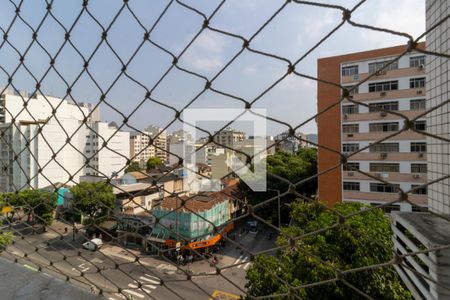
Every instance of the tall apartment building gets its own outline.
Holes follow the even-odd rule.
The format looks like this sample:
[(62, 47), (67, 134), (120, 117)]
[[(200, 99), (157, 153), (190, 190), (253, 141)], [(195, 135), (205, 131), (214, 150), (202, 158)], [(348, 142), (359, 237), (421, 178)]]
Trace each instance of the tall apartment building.
[(167, 141), (167, 137), (166, 132), (159, 128), (154, 127), (151, 131), (147, 131), (131, 133), (129, 144), (130, 146), (130, 155), (132, 160), (137, 162), (142, 166), (140, 167), (145, 167), (147, 160), (152, 157), (156, 157), (160, 158), (164, 162), (168, 162)]
[[(319, 172), (323, 172), (339, 164), (341, 159), (337, 152), (349, 154), (368, 146), (368, 148), (348, 159), (348, 164), (321, 175), (319, 179), (319, 197), (330, 205), (342, 201), (356, 201), (376, 205), (398, 199), (398, 187), (406, 191), (427, 181), (426, 140), (424, 135), (410, 130), (403, 132), (380, 143), (374, 143), (403, 129), (404, 123), (403, 117), (382, 110), (397, 112), (412, 118), (417, 116), (425, 111), (425, 55), (414, 51), (408, 53), (381, 71), (379, 70), (405, 51), (406, 46), (393, 47), (318, 59), (318, 77), (323, 80), (338, 83), (349, 89), (372, 74), (376, 74), (352, 91), (350, 96), (355, 102), (363, 103), (368, 106), (352, 103), (346, 99), (339, 103), (342, 96), (341, 88), (321, 82), (318, 83), (318, 113), (334, 104), (339, 104), (318, 116), (318, 144), (336, 152), (319, 147), (318, 162)], [(419, 210), (426, 205), (426, 188), (417, 189), (410, 199), (414, 204), (403, 203), (385, 208), (389, 210), (400, 210), (404, 211)], [(356, 168), (394, 184), (390, 186), (355, 171)], [(426, 130), (426, 118), (420, 118), (414, 124), (415, 129), (421, 131)], [(424, 43), (420, 43), (417, 47), (424, 48)]]
[[(71, 184), (79, 182), (79, 177), (87, 173), (84, 155), (93, 142), (87, 136), (91, 130), (87, 127), (100, 126), (107, 123), (99, 122), (99, 110), (92, 111), (92, 106), (85, 104), (76, 104), (72, 101), (49, 96), (35, 95), (30, 96), (27, 92), (16, 93), (7, 89), (0, 97), (1, 112), (3, 112), (0, 122), (0, 192), (12, 191), (29, 188), (42, 188), (59, 182)], [(121, 163), (110, 164), (114, 161), (113, 154), (104, 149), (92, 154), (91, 162), (96, 161), (99, 169), (102, 173), (108, 174), (119, 171), (126, 163), (126, 158), (121, 159)], [(92, 112), (87, 124), (83, 123), (84, 117)], [(123, 156), (128, 157), (129, 152), (117, 149)], [(25, 108), (23, 100), (28, 101)], [(128, 139), (120, 141), (127, 144)], [(56, 114), (51, 112), (57, 107)], [(103, 135), (104, 131), (99, 131), (99, 135)], [(112, 170), (113, 166), (118, 168)]]
[(234, 143), (240, 141), (246, 140), (246, 136), (245, 132), (236, 130), (229, 127), (227, 127), (219, 132), (215, 132), (214, 141), (219, 144), (225, 146), (233, 148)]

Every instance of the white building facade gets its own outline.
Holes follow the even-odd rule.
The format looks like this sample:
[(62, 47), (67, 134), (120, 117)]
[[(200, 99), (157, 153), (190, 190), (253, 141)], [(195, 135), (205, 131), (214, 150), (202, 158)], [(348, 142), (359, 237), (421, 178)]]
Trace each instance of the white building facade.
[(90, 175), (103, 177), (114, 178), (124, 174), (124, 170), (126, 166), (127, 161), (130, 156), (129, 148), (130, 132), (119, 131), (116, 126), (103, 122), (96, 121), (88, 125), (91, 128), (86, 128), (86, 141), (85, 154), (90, 160), (86, 168), (86, 175)]
[[(74, 184), (79, 183), (79, 177), (86, 174), (85, 159), (84, 155), (91, 142), (87, 135), (89, 125), (101, 124), (98, 110), (93, 110), (92, 106), (84, 104), (76, 104), (70, 100), (64, 100), (54, 97), (38, 95), (30, 96), (26, 92), (16, 93), (6, 91), (1, 97), (0, 105), (2, 114), (0, 120), (0, 192), (14, 191), (23, 189), (48, 187), (57, 183)], [(105, 165), (98, 165), (103, 174), (111, 172), (111, 162), (114, 158), (107, 154), (107, 150), (101, 149), (91, 161), (104, 157)], [(126, 150), (118, 149), (125, 157), (129, 157), (128, 140), (123, 140)], [(123, 157), (122, 165), (126, 165), (126, 158)]]
[[(450, 299), (450, 250), (448, 246), (450, 242), (450, 223), (447, 218), (450, 212), (449, 181), (448, 176), (450, 172), (449, 165), (450, 148), (449, 144), (450, 134), (449, 117), (450, 107), (448, 103), (444, 104), (450, 98), (448, 79), (450, 75), (450, 68), (449, 59), (444, 57), (429, 55), (426, 65), (427, 75), (427, 94), (426, 109), (438, 108), (427, 113), (427, 132), (448, 141), (427, 136), (427, 144), (428, 182), (434, 182), (428, 186), (428, 209), (434, 213), (396, 213), (392, 215), (392, 222), (394, 250), (397, 255), (401, 256), (401, 263), (393, 265), (405, 284), (412, 293), (415, 299), (437, 300)], [(450, 28), (448, 20), (427, 33), (426, 50), (436, 53), (450, 53)], [(436, 1), (426, 0), (426, 21), (427, 29), (430, 29), (447, 15), (450, 8), (450, 0)]]
[[(341, 64), (341, 84), (350, 90), (357, 82), (375, 72), (375, 76), (362, 83), (359, 87), (351, 92), (354, 101), (366, 104), (359, 105), (346, 100), (341, 103), (342, 118), (341, 127), (341, 152), (350, 156), (347, 164), (342, 167), (342, 189), (343, 201), (350, 202), (362, 202), (367, 204), (376, 205), (395, 200), (399, 188), (408, 191), (423, 184), (427, 181), (427, 163), (426, 158), (427, 152), (426, 137), (419, 132), (427, 130), (427, 123), (424, 117), (418, 118), (413, 124), (415, 131), (405, 131), (378, 144), (376, 142), (381, 139), (401, 130), (404, 125), (404, 119), (396, 115), (385, 111), (391, 111), (400, 113), (412, 118), (418, 116), (425, 111), (425, 84), (426, 80), (425, 65), (426, 58), (424, 54), (414, 51), (401, 57), (398, 61), (394, 61), (398, 54), (383, 56), (345, 62)], [(409, 211), (422, 210), (426, 206), (427, 188), (421, 188), (413, 191), (410, 199), (414, 206), (407, 202), (384, 207), (387, 212), (394, 210)], [(374, 179), (357, 172), (357, 170), (365, 172), (389, 182), (394, 185), (387, 185)], [(376, 71), (392, 61), (394, 62), (385, 70)], [(356, 154), (351, 154), (361, 149), (365, 149)]]

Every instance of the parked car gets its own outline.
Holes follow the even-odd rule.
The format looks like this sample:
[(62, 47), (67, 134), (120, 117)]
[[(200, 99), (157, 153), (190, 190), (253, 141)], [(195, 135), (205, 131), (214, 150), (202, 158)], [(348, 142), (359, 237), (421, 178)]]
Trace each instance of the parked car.
[(253, 221), (248, 221), (247, 224), (249, 229), (249, 233), (256, 234), (258, 233), (258, 222), (255, 220), (251, 220)]
[(88, 250), (95, 251), (103, 246), (103, 242), (102, 240), (98, 238), (95, 238), (82, 244), (83, 248), (87, 249)]

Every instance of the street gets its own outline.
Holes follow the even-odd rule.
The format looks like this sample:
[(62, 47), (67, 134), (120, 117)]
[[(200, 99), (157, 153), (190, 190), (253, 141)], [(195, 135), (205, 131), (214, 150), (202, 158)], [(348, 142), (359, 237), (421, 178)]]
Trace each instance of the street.
[[(216, 255), (218, 259), (217, 265), (213, 267), (208, 261), (202, 260), (177, 268), (176, 263), (157, 256), (144, 255), (107, 243), (97, 251), (90, 251), (82, 249), (81, 245), (84, 240), (80, 235), (72, 242), (72, 231), (64, 232), (62, 223), (55, 222), (46, 232), (34, 235), (26, 234), (23, 239), (16, 237), (15, 241), (1, 255), (10, 260), (18, 259), (18, 263), (34, 269), (41, 267), (42, 271), (65, 280), (97, 294), (101, 293), (108, 299), (161, 299), (207, 299), (217, 290), (239, 295), (245, 295), (246, 272), (251, 265), (250, 254), (229, 243)], [(236, 237), (236, 242), (253, 253), (273, 248), (275, 239), (268, 241), (261, 232), (257, 234), (245, 233)], [(216, 267), (223, 269), (220, 274), (215, 274)], [(139, 262), (135, 261), (135, 257), (139, 257)]]

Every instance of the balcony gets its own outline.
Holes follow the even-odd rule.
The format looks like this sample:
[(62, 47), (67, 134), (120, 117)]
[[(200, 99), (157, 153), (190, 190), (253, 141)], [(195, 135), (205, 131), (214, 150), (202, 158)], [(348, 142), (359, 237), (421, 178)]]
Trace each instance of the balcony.
[[(376, 141), (384, 138), (396, 132), (366, 132), (364, 133), (342, 133), (342, 141)], [(422, 134), (412, 131), (403, 131), (388, 140), (412, 140), (416, 141), (418, 140), (425, 141), (426, 137)]]
[[(425, 174), (398, 173), (388, 172), (378, 173), (370, 172), (368, 173), (372, 175), (386, 181), (393, 182), (404, 182), (413, 183), (419, 185), (423, 184), (427, 182), (427, 175)], [(376, 179), (367, 176), (356, 171), (343, 171), (343, 180), (368, 180), (373, 181)]]
[[(373, 76), (369, 81), (375, 80), (379, 80), (395, 78), (411, 76), (425, 75), (426, 73), (424, 68), (415, 67), (411, 68), (403, 68), (395, 70), (382, 71), (377, 75)], [(341, 84), (355, 84), (360, 81), (364, 80), (373, 73), (362, 73), (357, 75), (345, 76), (341, 76)]]
[[(394, 114), (387, 113), (381, 112), (368, 112), (370, 113), (365, 113), (349, 114), (343, 115), (343, 119), (342, 117), (343, 122), (367, 121), (380, 120), (387, 119), (392, 120), (396, 120), (403, 119), (403, 118)], [(400, 111), (395, 111), (400, 114), (404, 115), (410, 119), (414, 118), (418, 116), (425, 111), (423, 110), (404, 110)]]
[[(382, 161), (427, 161), (426, 153), (420, 152), (386, 152), (386, 157)], [(350, 157), (349, 160), (354, 161), (372, 161), (381, 159), (381, 153), (377, 152), (360, 152)]]
[[(359, 102), (363, 102), (372, 100), (393, 99), (405, 98), (420, 97), (426, 97), (426, 93), (425, 88), (415, 88), (411, 89), (406, 89), (379, 92), (361, 93), (353, 95), (353, 100)], [(343, 103), (351, 103), (344, 99)]]
[[(386, 203), (394, 201), (399, 199), (399, 194), (395, 193), (385, 193), (371, 192), (349, 191), (343, 191), (343, 199), (353, 201), (360, 200), (367, 201), (382, 202)], [(412, 203), (416, 205), (421, 206), (427, 205), (427, 195), (423, 195), (409, 194), (408, 198)]]

